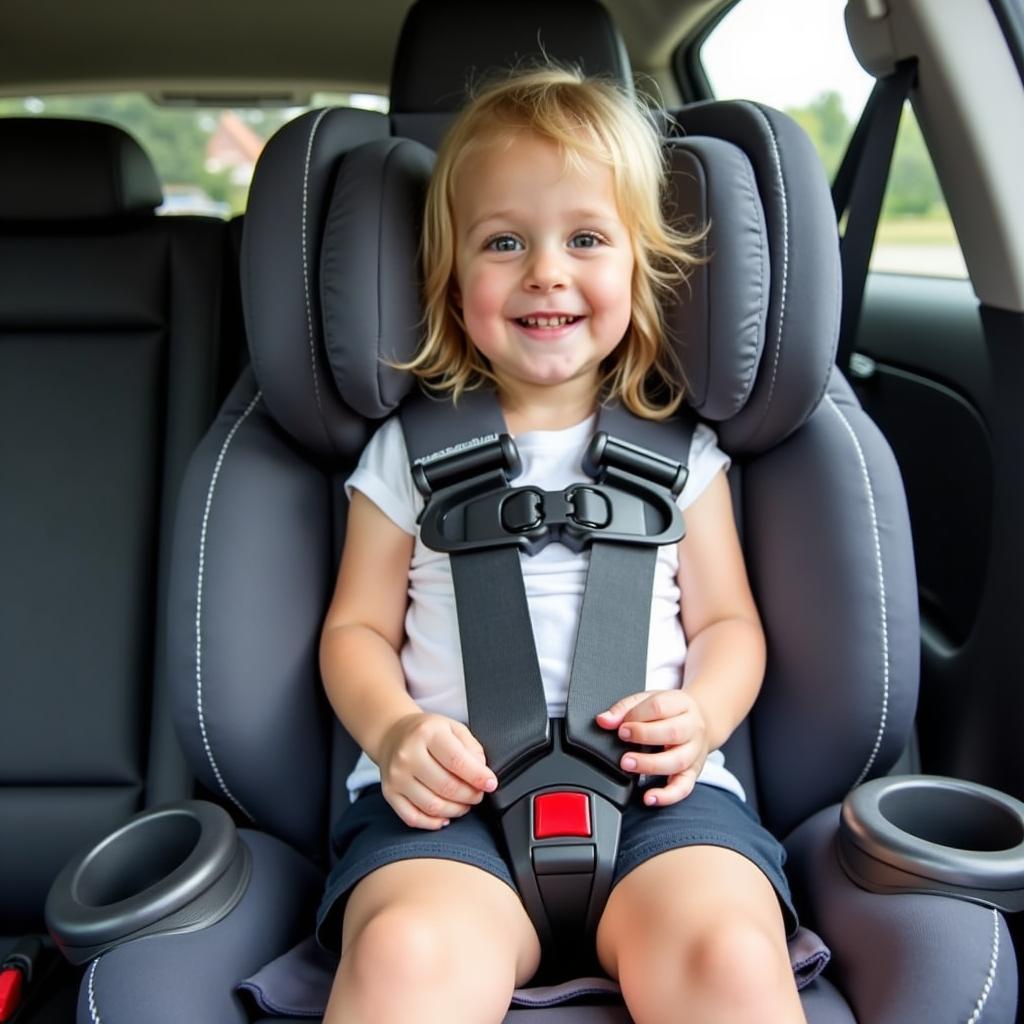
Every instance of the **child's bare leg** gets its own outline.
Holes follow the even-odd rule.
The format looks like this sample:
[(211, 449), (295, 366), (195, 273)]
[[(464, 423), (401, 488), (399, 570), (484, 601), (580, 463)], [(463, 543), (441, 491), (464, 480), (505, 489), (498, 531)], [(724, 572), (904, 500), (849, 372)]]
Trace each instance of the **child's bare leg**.
[(345, 909), (340, 962), (324, 1020), (325, 1024), (386, 1024), (397, 1022), (496, 1024), (505, 1018), (513, 988), (528, 981), (539, 965), (540, 949), (536, 934), (517, 895), (503, 881), (476, 867), (448, 860), (422, 859), (390, 863), (368, 875), (356, 886)]
[(789, 961), (782, 916), (774, 889), (760, 870), (743, 856), (721, 847), (695, 846), (665, 852), (640, 865), (614, 887), (597, 933), (597, 954), (604, 969), (619, 982), (635, 1024), (694, 1024), (698, 1022), (806, 1024)]

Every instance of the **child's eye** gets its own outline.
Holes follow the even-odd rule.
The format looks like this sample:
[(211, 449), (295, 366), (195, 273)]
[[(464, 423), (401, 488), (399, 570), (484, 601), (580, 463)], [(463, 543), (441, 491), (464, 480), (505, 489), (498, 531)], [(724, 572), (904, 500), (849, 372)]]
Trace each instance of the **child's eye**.
[(485, 245), (486, 249), (497, 252), (513, 252), (522, 248), (522, 244), (520, 240), (512, 235), (499, 235), (488, 239)]
[(603, 244), (604, 239), (595, 232), (589, 231), (582, 231), (574, 235), (570, 240), (570, 246), (576, 248), (595, 248)]

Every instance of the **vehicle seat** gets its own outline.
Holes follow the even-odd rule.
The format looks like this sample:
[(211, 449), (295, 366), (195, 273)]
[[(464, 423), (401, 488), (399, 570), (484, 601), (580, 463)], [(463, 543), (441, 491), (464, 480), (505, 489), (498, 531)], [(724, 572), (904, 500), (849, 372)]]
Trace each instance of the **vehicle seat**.
[[(252, 362), (193, 459), (183, 491), (175, 543), (169, 647), (178, 731), (197, 773), (234, 813), (253, 864), (248, 889), (231, 912), (207, 928), (124, 943), (93, 961), (81, 992), (79, 1021), (121, 1024), (146, 1005), (148, 1021), (240, 1022), (315, 1017), (333, 966), (309, 946), (314, 916), (328, 862), (327, 826), (345, 805), (344, 782), (355, 752), (326, 704), (317, 669), (317, 644), (344, 536), (343, 482), (374, 425), (396, 408), (412, 384), (379, 360), (408, 357), (420, 337), (415, 237), (431, 155), (411, 142), (392, 138), (356, 146), (368, 123), (349, 112), (327, 110), (302, 117), (275, 135), (256, 171), (244, 233), (243, 282)], [(840, 297), (836, 228), (820, 164), (803, 132), (787, 117), (753, 103), (702, 107), (701, 131), (670, 143), (676, 215), (711, 224), (710, 259), (668, 312), (693, 406), (715, 429), (735, 461), (730, 476), (752, 582), (768, 633), (769, 663), (764, 690), (748, 722), (731, 740), (726, 755), (770, 827), (791, 849), (791, 877), (804, 923), (819, 930), (834, 951), (831, 967), (801, 993), (812, 1024), (915, 1024), (940, 1020), (1011, 1021), (1016, 1003), (1016, 970), (1005, 923), (998, 913), (964, 901), (914, 894), (883, 896), (857, 889), (840, 870), (834, 849), (840, 800), (857, 783), (888, 771), (907, 742), (917, 695), (918, 631), (913, 555), (902, 487), (890, 450), (833, 366)], [(512, 1024), (627, 1021), (621, 1004), (515, 1007)], [(401, 131), (451, 114), (403, 112), (399, 103), (391, 119)]]
[(188, 795), (193, 782), (173, 734), (165, 702), (164, 599), (174, 510), (186, 463), (223, 397), (217, 392), (224, 292), (230, 288), (226, 226), (207, 218), (157, 218), (163, 192), (150, 160), (135, 141), (114, 125), (61, 119), (5, 118), (0, 120), (0, 559), (4, 614), (0, 618), (0, 645), (4, 652), (3, 738), (0, 747), (0, 962), (14, 937), (43, 931), (43, 907), (49, 885), (73, 851), (101, 837), (144, 806)]

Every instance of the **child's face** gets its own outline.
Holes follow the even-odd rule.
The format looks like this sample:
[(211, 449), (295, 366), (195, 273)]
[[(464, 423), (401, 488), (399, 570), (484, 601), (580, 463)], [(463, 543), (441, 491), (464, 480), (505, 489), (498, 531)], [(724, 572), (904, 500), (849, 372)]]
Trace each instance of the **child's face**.
[(524, 396), (538, 387), (597, 387), (601, 361), (615, 349), (628, 329), (631, 316), (631, 278), (634, 262), (630, 233), (617, 208), (610, 167), (596, 161), (583, 160), (580, 167), (568, 166), (556, 144), (523, 132), (508, 144), (497, 142), (468, 157), (458, 174), (455, 205), (456, 263), (455, 298), (471, 341), (489, 361), (502, 387)]

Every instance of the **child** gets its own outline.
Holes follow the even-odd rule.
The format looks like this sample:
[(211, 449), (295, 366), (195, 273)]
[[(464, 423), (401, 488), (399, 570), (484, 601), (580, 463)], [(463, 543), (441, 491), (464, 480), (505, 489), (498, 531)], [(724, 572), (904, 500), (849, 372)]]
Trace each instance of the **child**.
[[(453, 399), (470, 387), (494, 387), (524, 465), (515, 483), (555, 490), (583, 477), (581, 462), (600, 399), (614, 395), (637, 415), (663, 419), (682, 401), (662, 334), (656, 294), (695, 262), (685, 239), (664, 224), (659, 203), (664, 174), (659, 140), (646, 115), (614, 86), (548, 67), (514, 77), (485, 91), (461, 114), (442, 146), (428, 195), (424, 239), (428, 339), (410, 369)], [(337, 823), (333, 839), (339, 853), (317, 921), (319, 940), (342, 955), (325, 1019), (333, 1024), (502, 1021), (514, 988), (528, 982), (540, 963), (538, 938), (516, 892), (496, 831), (478, 806), (498, 782), (468, 721), (449, 559), (424, 547), (416, 535), (421, 499), (413, 487), (399, 422), (392, 418), (373, 437), (348, 485), (351, 502), (342, 566), (322, 637), (321, 666), (331, 705), (365, 753), (348, 784), (359, 797)], [(630, 744), (662, 747), (658, 753), (626, 752), (621, 767), (641, 777), (635, 801), (625, 812), (614, 884), (597, 933), (597, 957), (619, 983), (634, 1021), (803, 1022), (785, 938), (796, 926), (778, 844), (758, 823), (718, 750), (758, 696), (765, 663), (764, 639), (737, 540), (723, 456), (710, 429), (699, 425), (692, 440), (689, 482), (681, 494), (688, 530), (685, 540), (658, 550), (647, 683), (597, 718)], [(562, 716), (588, 556), (553, 544), (521, 561), (550, 716)]]

